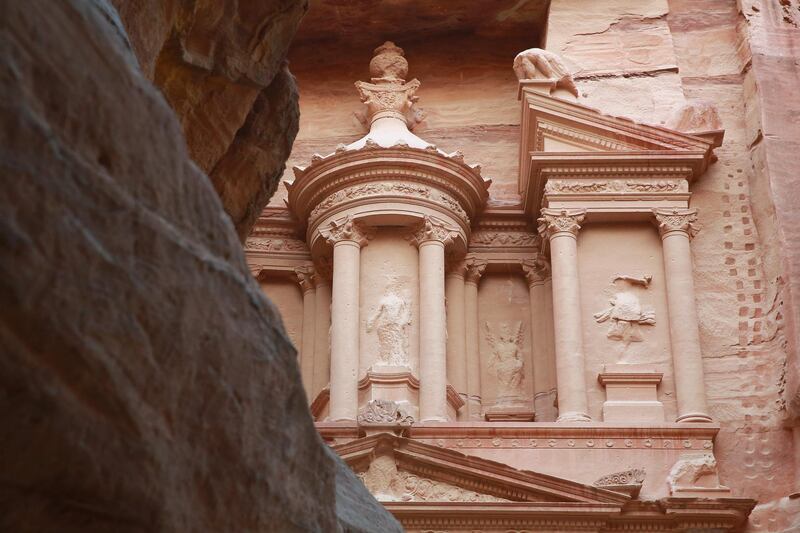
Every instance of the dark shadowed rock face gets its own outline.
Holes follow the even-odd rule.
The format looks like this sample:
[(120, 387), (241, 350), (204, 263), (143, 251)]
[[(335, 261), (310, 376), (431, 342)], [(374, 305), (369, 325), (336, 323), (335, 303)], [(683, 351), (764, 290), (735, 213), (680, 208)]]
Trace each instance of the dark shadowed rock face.
[[(346, 489), (359, 506), (359, 515), (337, 518), (336, 479), (353, 480), (317, 437), (307, 409), (293, 350), (276, 311), (247, 271), (239, 241), (209, 178), (190, 160), (178, 121), (161, 95), (140, 72), (116, 12), (101, 0), (0, 2), (0, 351), (0, 531), (37, 531), (334, 531), (339, 527), (367, 530), (379, 523), (385, 531), (400, 528), (358, 483)], [(241, 135), (249, 139), (266, 130), (278, 136), (278, 126), (248, 125)], [(223, 72), (256, 77), (234, 57)], [(252, 105), (271, 112), (273, 99), (259, 91)], [(277, 74), (276, 83), (289, 84), (285, 74)], [(211, 56), (221, 62), (224, 46)], [(258, 189), (254, 195), (261, 201), (268, 193)], [(275, 99), (291, 99), (285, 91)]]
[(158, 86), (179, 118), (192, 159), (211, 177), (226, 210), (231, 217), (241, 240), (245, 238), (278, 183), (297, 131), (299, 116), (295, 83), (285, 66), (287, 50), (302, 17), (308, 8), (307, 0), (193, 0), (178, 2), (159, 0), (112, 0), (119, 10), (135, 53), (146, 76)]

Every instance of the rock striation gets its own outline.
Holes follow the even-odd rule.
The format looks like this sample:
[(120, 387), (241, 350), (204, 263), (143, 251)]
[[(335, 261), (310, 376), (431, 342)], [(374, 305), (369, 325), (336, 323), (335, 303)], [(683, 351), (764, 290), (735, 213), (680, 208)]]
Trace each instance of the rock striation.
[[(0, 531), (336, 531), (396, 530), (400, 528), (320, 441), (310, 419), (292, 346), (275, 309), (250, 275), (234, 228), (209, 180), (192, 160), (166, 90), (166, 101), (148, 80), (159, 67), (162, 37), (177, 27), (190, 63), (206, 70), (209, 83), (222, 76), (259, 87), (252, 108), (269, 115), (278, 101), (290, 106), (289, 77), (268, 59), (282, 56), (263, 39), (247, 52), (261, 58), (252, 65), (237, 52), (236, 43), (252, 43), (246, 35), (224, 26), (228, 11), (220, 19), (212, 10), (230, 2), (195, 2), (193, 24), (158, 3), (132, 1), (124, 10), (145, 75), (141, 74), (118, 13), (104, 0), (29, 1), (0, 5), (0, 230), (0, 347)], [(252, 140), (264, 131), (280, 134), (281, 121), (267, 125), (245, 112), (237, 134)], [(150, 24), (129, 18), (136, 11), (156, 14)], [(241, 11), (236, 18), (256, 25), (260, 14)], [(272, 25), (261, 24), (258, 35), (274, 34)], [(284, 17), (294, 12), (286, 1)]]

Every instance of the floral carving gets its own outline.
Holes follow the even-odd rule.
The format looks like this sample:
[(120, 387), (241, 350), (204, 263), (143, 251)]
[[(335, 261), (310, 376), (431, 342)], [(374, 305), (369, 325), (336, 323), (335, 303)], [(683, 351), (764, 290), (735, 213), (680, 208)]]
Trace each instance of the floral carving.
[(680, 192), (688, 192), (688, 183), (685, 179), (665, 180), (643, 180), (639, 181), (633, 180), (613, 180), (591, 181), (563, 180), (556, 180), (550, 179), (545, 186), (545, 193), (595, 193), (599, 192), (612, 193), (624, 193), (628, 192), (651, 193)]
[(594, 482), (594, 486), (600, 487), (604, 487), (624, 485), (642, 484), (644, 481), (646, 473), (644, 469), (632, 469), (615, 473), (604, 476)]
[(662, 208), (653, 210), (657, 223), (660, 235), (663, 237), (672, 232), (682, 232), (687, 234), (690, 238), (695, 236), (699, 228), (697, 226), (697, 209), (666, 209)]
[(365, 228), (356, 222), (350, 217), (348, 217), (341, 222), (333, 221), (330, 223), (329, 227), (323, 230), (323, 236), (327, 239), (330, 244), (334, 245), (339, 242), (346, 241), (352, 241), (361, 245), (365, 245), (371, 235), (367, 232)]
[(246, 250), (261, 251), (281, 251), (286, 252), (307, 251), (307, 246), (305, 242), (295, 239), (277, 239), (279, 238), (264, 239), (258, 238), (260, 239), (247, 239), (245, 246)]
[(539, 225), (538, 230), (541, 235), (550, 239), (553, 235), (566, 232), (576, 236), (580, 228), (580, 224), (583, 220), (585, 216), (585, 210), (559, 210), (546, 208), (541, 211), (542, 216), (538, 220)]
[(378, 424), (379, 425), (393, 424), (406, 426), (414, 423), (414, 418), (402, 407), (396, 402), (390, 400), (376, 399), (367, 403), (367, 405), (358, 411), (357, 422), (362, 425)]
[(496, 246), (531, 247), (536, 246), (537, 237), (535, 234), (525, 233), (484, 232), (479, 232), (472, 235), (471, 244), (489, 245)]
[(443, 243), (445, 246), (449, 245), (456, 236), (457, 232), (447, 226), (443, 223), (429, 216), (425, 216), (422, 223), (417, 231), (413, 235), (413, 241), (418, 245), (428, 242), (435, 241)]

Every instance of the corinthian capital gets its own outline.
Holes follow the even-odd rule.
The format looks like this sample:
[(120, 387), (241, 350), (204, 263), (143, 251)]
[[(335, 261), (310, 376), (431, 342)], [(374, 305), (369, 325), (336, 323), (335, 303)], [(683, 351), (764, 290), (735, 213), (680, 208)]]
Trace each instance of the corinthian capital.
[(466, 271), (465, 272), (465, 281), (473, 283), (477, 283), (488, 265), (488, 261), (474, 258), (468, 258), (465, 262)]
[(349, 216), (341, 221), (332, 221), (328, 227), (320, 230), (324, 238), (332, 245), (334, 245), (339, 242), (348, 241), (354, 242), (361, 246), (365, 246), (372, 235), (365, 227), (358, 223)]
[(662, 238), (668, 234), (674, 232), (679, 232), (687, 234), (689, 238), (694, 237), (699, 230), (697, 226), (697, 209), (657, 208), (652, 210), (655, 216), (659, 232)]
[(417, 231), (412, 236), (413, 242), (418, 246), (424, 243), (433, 241), (440, 242), (446, 246), (452, 243), (457, 234), (455, 230), (449, 228), (443, 223), (429, 216), (425, 216), (421, 225)]
[(538, 232), (545, 238), (550, 238), (559, 233), (568, 233), (577, 236), (578, 232), (581, 227), (580, 224), (584, 219), (586, 211), (581, 209), (562, 210), (545, 208), (541, 210), (541, 217), (536, 221), (539, 223)]
[(522, 269), (530, 286), (544, 282), (550, 275), (550, 266), (547, 260), (542, 255), (538, 255), (533, 259), (527, 259), (522, 262)]
[(303, 266), (295, 268), (294, 272), (300, 286), (304, 294), (314, 289), (314, 283), (313, 279), (314, 273), (314, 268), (310, 266)]

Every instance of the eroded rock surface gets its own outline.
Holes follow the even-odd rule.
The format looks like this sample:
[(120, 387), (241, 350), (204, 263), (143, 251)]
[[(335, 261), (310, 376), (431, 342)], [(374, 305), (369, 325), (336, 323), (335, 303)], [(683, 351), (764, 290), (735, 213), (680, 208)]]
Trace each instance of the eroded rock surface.
[(190, 155), (205, 173), (209, 174), (242, 241), (246, 237), (256, 218), (274, 190), (283, 171), (298, 125), (298, 99), (294, 81), (285, 64), (289, 44), (308, 6), (307, 0), (250, 0), (235, 2), (212, 0), (192, 0), (188, 2), (166, 2), (162, 0), (112, 0), (119, 10), (142, 70), (160, 89), (178, 116), (186, 138)]
[[(178, 121), (161, 95), (139, 71), (116, 11), (102, 0), (33, 1), (0, 3), (0, 273), (0, 428), (0, 531), (335, 531), (340, 526), (351, 530), (400, 529), (320, 442), (310, 418), (292, 347), (274, 307), (266, 300), (247, 269), (234, 229), (210, 181), (190, 159)], [(347, 483), (348, 500), (336, 496), (337, 477)], [(245, 66), (228, 65), (223, 72), (252, 76)], [(358, 504), (358, 520), (336, 507)], [(157, 40), (147, 38), (137, 46), (158, 50)], [(153, 25), (159, 29), (165, 19), (155, 7)], [(224, 47), (204, 56), (220, 60)], [(130, 10), (147, 7), (147, 2), (131, 2)]]

